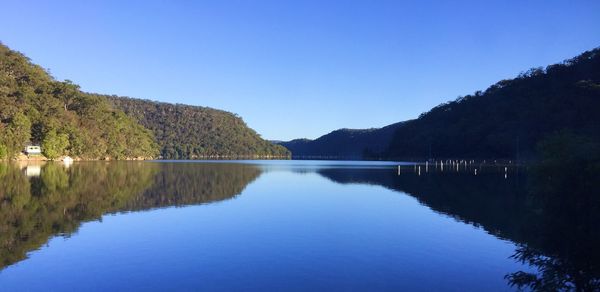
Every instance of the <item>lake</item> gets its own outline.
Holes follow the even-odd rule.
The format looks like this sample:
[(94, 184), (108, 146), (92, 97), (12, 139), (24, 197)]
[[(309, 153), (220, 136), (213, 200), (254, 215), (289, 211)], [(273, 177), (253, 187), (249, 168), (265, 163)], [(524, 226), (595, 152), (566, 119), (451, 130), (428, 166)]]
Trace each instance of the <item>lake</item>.
[(387, 162), (308, 161), (148, 161), (144, 162), (77, 162), (69, 166), (60, 163), (32, 164), (0, 164), (0, 291), (158, 290), (261, 291), (268, 290), (313, 290), (509, 291), (517, 289), (572, 288), (595, 288), (598, 283), (597, 227), (591, 226), (597, 218), (561, 213), (571, 210), (563, 202), (555, 211), (548, 202), (539, 203), (531, 194), (532, 184), (525, 169), (491, 165), (446, 165), (443, 171), (435, 164), (417, 166)]

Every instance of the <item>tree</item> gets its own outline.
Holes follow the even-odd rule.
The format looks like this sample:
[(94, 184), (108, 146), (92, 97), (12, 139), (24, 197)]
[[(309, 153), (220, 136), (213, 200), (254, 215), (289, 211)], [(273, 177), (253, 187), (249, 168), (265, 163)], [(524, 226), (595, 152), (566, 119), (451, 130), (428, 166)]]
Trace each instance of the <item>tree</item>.
[(42, 144), (42, 149), (47, 158), (54, 159), (65, 154), (66, 150), (69, 145), (69, 135), (62, 133), (57, 133), (56, 130), (52, 130), (47, 133), (45, 138)]
[(71, 110), (71, 106), (75, 103), (80, 94), (79, 88), (80, 89), (79, 85), (74, 84), (72, 81), (67, 79), (63, 82), (57, 82), (57, 85), (53, 93), (63, 101), (64, 111)]
[(2, 144), (0, 144), (0, 159), (6, 159), (8, 154), (8, 151), (6, 146)]
[(4, 130), (2, 134), (4, 147), (6, 147), (7, 155), (13, 155), (19, 151), (30, 139), (31, 123), (28, 117), (21, 112), (17, 112), (12, 118), (8, 125)]

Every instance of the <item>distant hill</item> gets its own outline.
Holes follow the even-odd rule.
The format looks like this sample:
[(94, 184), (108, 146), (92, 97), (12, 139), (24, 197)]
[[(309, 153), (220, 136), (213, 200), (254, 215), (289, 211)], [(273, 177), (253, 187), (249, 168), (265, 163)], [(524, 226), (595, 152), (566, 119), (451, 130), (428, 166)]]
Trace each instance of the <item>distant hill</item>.
[(32, 63), (29, 59), (20, 53), (12, 50), (0, 43), (0, 159), (12, 158), (20, 152), (26, 144), (41, 144), (43, 154), (49, 158), (55, 158), (65, 155), (88, 159), (121, 159), (143, 157), (153, 157), (158, 155), (158, 149), (151, 132), (140, 125), (133, 119), (125, 115), (121, 110), (114, 108), (104, 96), (82, 92), (77, 85), (69, 81), (61, 82), (56, 80), (41, 67)]
[(484, 91), (480, 91), (437, 106), (413, 120), (390, 125), (381, 129), (355, 130), (345, 129), (334, 131), (315, 140), (300, 139), (279, 143), (292, 151), (293, 157), (385, 159), (466, 158), (530, 159), (535, 158), (537, 144), (556, 132), (568, 132), (575, 135), (598, 139), (600, 134), (600, 49), (596, 48), (561, 63), (541, 68), (533, 68), (513, 79), (499, 81)]
[(322, 158), (345, 159), (360, 159), (367, 155), (371, 155), (374, 153), (379, 153), (385, 150), (389, 144), (395, 131), (405, 123), (401, 122), (380, 128), (364, 129), (343, 129), (337, 130), (313, 140), (307, 139), (297, 139), (286, 142), (279, 142), (279, 144), (284, 146), (292, 152), (293, 157), (298, 158)]
[(224, 111), (205, 107), (166, 103), (125, 97), (107, 96), (114, 106), (141, 123), (145, 127), (153, 132), (160, 147), (160, 155), (166, 159), (222, 158), (289, 157), (289, 151), (280, 145), (276, 145), (263, 139), (253, 130), (237, 115)]

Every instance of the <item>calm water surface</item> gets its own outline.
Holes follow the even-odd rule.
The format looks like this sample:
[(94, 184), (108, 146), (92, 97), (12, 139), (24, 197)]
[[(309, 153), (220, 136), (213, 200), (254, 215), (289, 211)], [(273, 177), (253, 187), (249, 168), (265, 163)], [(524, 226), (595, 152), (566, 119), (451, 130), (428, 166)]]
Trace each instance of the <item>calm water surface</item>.
[(415, 290), (492, 291), (515, 290), (514, 282), (524, 275), (539, 275), (540, 266), (533, 265), (523, 254), (548, 258), (531, 237), (536, 226), (523, 226), (522, 222), (539, 222), (527, 202), (523, 178), (511, 167), (506, 178), (503, 167), (481, 168), (477, 176), (468, 167), (455, 171), (422, 167), (420, 176), (412, 165), (404, 165), (399, 175), (396, 163), (370, 162), (307, 161), (168, 162), (80, 162), (67, 167), (61, 164), (29, 165), (0, 164), (0, 291), (89, 290), (310, 290)]

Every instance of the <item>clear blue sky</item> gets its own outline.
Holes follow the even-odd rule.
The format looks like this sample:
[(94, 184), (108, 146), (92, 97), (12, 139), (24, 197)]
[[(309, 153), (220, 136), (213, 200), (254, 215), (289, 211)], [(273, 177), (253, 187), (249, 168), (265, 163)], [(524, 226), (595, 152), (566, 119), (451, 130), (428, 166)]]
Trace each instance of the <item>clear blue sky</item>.
[(315, 138), (337, 128), (362, 128), (377, 127), (412, 118), (440, 103), (483, 89), (501, 79), (513, 77), (529, 68), (558, 62), (600, 45), (600, 1), (361, 1), (22, 1), (3, 1), (0, 5), (0, 42), (22, 52), (51, 72), (58, 80), (71, 79), (86, 91), (213, 107), (236, 113), (267, 139)]

